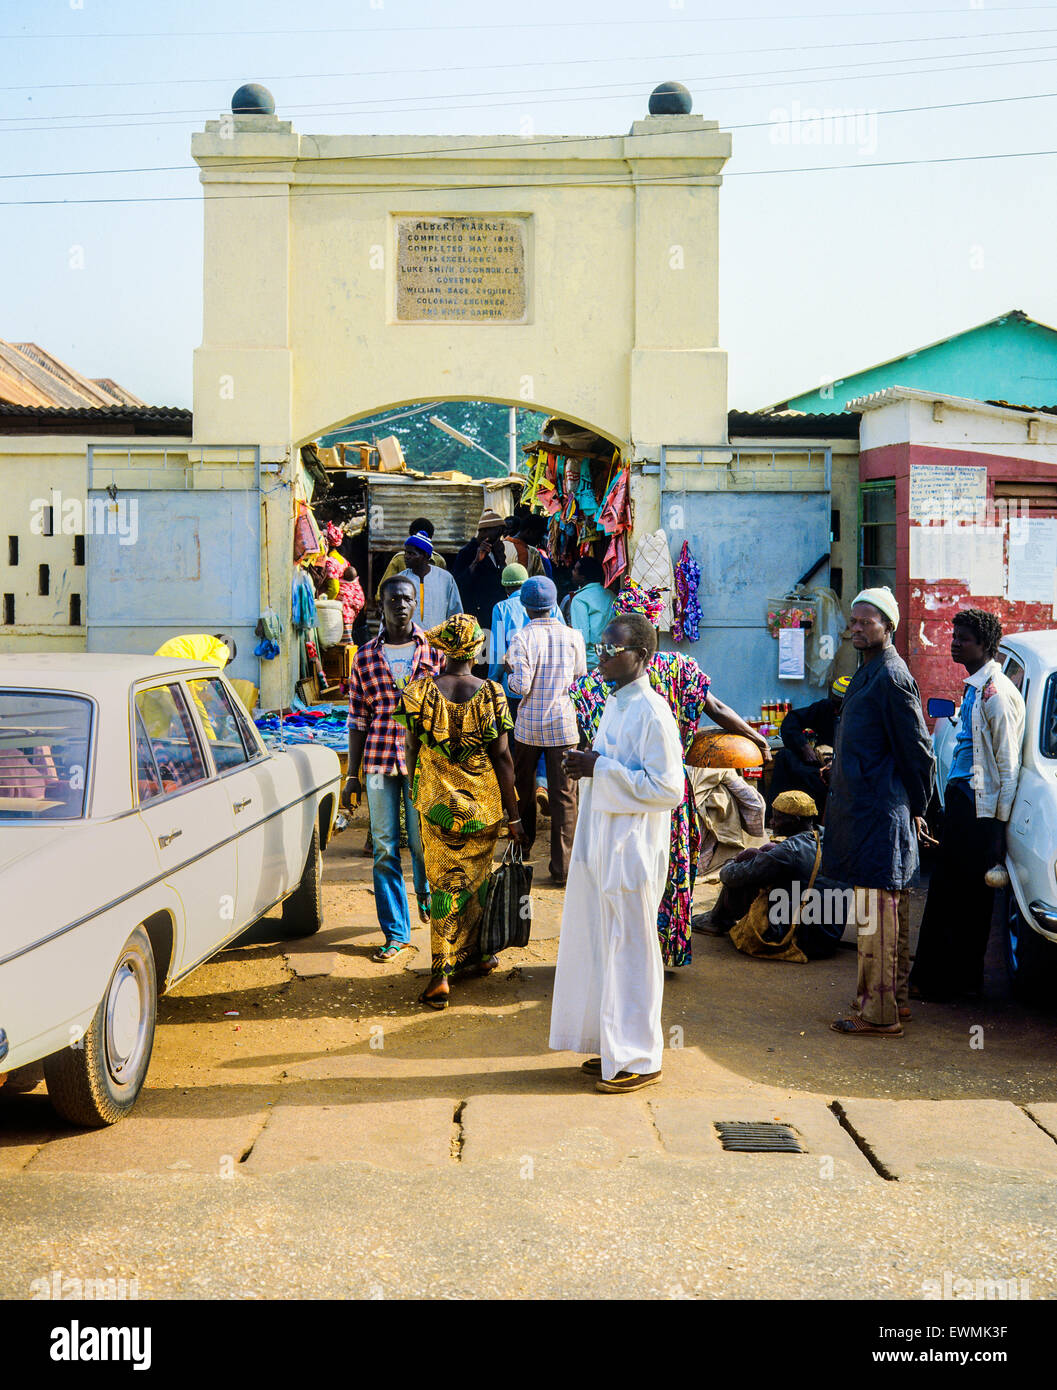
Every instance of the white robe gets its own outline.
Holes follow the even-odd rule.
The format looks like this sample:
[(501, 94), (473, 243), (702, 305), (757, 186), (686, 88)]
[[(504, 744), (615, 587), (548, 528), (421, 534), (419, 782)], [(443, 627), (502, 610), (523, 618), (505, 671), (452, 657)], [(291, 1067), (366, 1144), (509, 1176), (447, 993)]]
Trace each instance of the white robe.
[(657, 912), (667, 878), (672, 812), (682, 801), (684, 782), (682, 751), (677, 726), (669, 708), (644, 676), (609, 695), (593, 746), (599, 754), (592, 777), (580, 780), (580, 803), (564, 903), (551, 1018), (550, 1049), (601, 1054), (603, 1079), (610, 1080), (620, 1071), (648, 1074), (661, 1070), (663, 1046), (661, 1019), (663, 967), (657, 929)]

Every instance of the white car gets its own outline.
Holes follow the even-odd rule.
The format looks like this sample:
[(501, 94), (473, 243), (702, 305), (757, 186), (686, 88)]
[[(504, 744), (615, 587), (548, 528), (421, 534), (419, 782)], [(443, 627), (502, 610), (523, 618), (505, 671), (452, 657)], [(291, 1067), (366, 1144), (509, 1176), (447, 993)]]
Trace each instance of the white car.
[[(998, 657), (1005, 675), (1017, 686), (1025, 700), (1026, 712), (1021, 775), (1007, 830), (1006, 866), (1010, 877), (1006, 908), (1007, 931), (1006, 958), (1012, 984), (1018, 993), (1045, 998), (1057, 967), (1057, 631), (1038, 631), (1012, 635), (1002, 639)], [(942, 716), (952, 702), (930, 699), (927, 704), (929, 716), (938, 716), (933, 739), (937, 762), (937, 787), (941, 805), (958, 729), (957, 715)]]
[(138, 656), (81, 654), (43, 655), (0, 655), (0, 998), (0, 1072), (7, 1073), (42, 1059), (49, 1097), (60, 1115), (85, 1127), (113, 1123), (131, 1110), (147, 1072), (154, 1039), (157, 997), (280, 903), (288, 935), (310, 935), (322, 926), (321, 853), (330, 836), (340, 794), (339, 758), (328, 749), (301, 746), (269, 753), (229, 683), (213, 665)]

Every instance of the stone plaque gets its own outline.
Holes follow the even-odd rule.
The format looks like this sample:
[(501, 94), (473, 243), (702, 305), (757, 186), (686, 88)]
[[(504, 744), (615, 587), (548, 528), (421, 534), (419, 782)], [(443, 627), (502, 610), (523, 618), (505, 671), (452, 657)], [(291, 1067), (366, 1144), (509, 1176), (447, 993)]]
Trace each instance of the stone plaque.
[(467, 215), (456, 217), (402, 217), (397, 219), (396, 320), (408, 322), (438, 321), (523, 323), (527, 320), (526, 219)]

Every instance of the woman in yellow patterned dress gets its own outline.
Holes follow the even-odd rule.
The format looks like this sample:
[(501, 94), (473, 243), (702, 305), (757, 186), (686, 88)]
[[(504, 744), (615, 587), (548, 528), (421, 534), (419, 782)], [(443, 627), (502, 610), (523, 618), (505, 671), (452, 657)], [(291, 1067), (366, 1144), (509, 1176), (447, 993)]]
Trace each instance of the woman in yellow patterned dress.
[(485, 975), (495, 968), (498, 959), (480, 957), (479, 932), (495, 848), (505, 810), (513, 842), (523, 844), (526, 839), (517, 815), (517, 800), (507, 732), (514, 725), (500, 684), (471, 676), (470, 667), (485, 637), (474, 617), (460, 613), (425, 633), (431, 645), (446, 655), (442, 674), (418, 678), (404, 687), (394, 716), (405, 728), (407, 762), (414, 804), (419, 811), (425, 866), (431, 889), (432, 978), (419, 1000), (437, 1010), (448, 1007), (451, 977), (471, 969)]

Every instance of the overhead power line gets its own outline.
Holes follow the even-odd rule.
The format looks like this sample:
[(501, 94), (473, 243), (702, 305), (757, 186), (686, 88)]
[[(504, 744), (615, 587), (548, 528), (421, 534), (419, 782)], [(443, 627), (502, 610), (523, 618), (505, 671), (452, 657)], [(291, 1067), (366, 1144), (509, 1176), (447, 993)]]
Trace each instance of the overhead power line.
[[(679, 61), (750, 54), (828, 51), (833, 49), (868, 48), (953, 41), (971, 42), (1000, 37), (1036, 36), (1057, 31), (1051, 28), (993, 31), (985, 33), (928, 35), (910, 38), (833, 42), (828, 44), (756, 46), (747, 49), (702, 51), (671, 54), (641, 54), (577, 59), (569, 58), (552, 58), (511, 63), (488, 63), (488, 71), (518, 70), (527, 68), (595, 65), (606, 63)], [(0, 92), (95, 89), (99, 88), (160, 87), (183, 85), (206, 85), (245, 81), (244, 75), (220, 75), (211, 77), (161, 78), (113, 81), (34, 83), (0, 87)], [(398, 80), (405, 77), (453, 72), (480, 71), (481, 63), (421, 68), (379, 69), (348, 72), (317, 72), (286, 74), (262, 74), (258, 80), (264, 82), (343, 80), (377, 77)]]
[[(148, 39), (235, 37), (243, 38), (329, 35), (334, 34), (390, 34), (506, 31), (528, 29), (597, 28), (599, 19), (554, 21), (516, 21), (503, 23), (448, 25), (330, 27), (321, 28), (211, 30), (193, 31), (131, 31), (37, 34), (26, 33), (0, 34), (0, 39), (35, 40), (102, 40), (135, 38)], [(754, 22), (773, 23), (824, 19), (905, 18), (936, 14), (965, 17), (966, 10), (958, 5), (916, 10), (890, 9), (855, 12), (812, 12), (790, 15), (671, 16), (661, 21), (655, 16), (639, 19), (605, 19), (606, 27), (650, 26)], [(1002, 6), (1002, 13), (1052, 11), (1053, 5)]]
[[(131, 120), (136, 115), (177, 115), (172, 113), (109, 113), (110, 119), (99, 122), (94, 118), (108, 113), (95, 113), (86, 121), (81, 116), (59, 117), (8, 117), (0, 119), (7, 122), (41, 119), (84, 120), (84, 124), (55, 126), (9, 126), (6, 133), (32, 133), (114, 128), (141, 128), (163, 125), (186, 125), (186, 120)], [(917, 68), (895, 73), (858, 73), (834, 76), (831, 69), (826, 69), (823, 80), (828, 83), (869, 80), (875, 77), (909, 77), (1054, 62), (1052, 57), (1044, 57), (975, 64), (960, 64), (935, 68)], [(369, 99), (370, 105), (395, 114), (403, 115), (438, 111), (448, 113), (464, 110), (470, 111), (526, 105), (525, 96), (531, 101), (540, 97), (541, 89), (525, 89), (515, 98), (500, 101), (434, 106), (406, 106), (394, 113), (393, 102), (382, 98)], [(741, 83), (741, 77), (762, 75), (756, 73), (728, 74), (689, 78), (692, 83), (726, 82), (736, 84), (722, 87), (711, 85), (710, 95), (798, 85), (806, 79), (802, 76), (781, 82)], [(642, 96), (642, 86), (629, 87), (626, 83), (602, 84), (582, 95), (557, 97), (555, 104), (600, 101), (600, 91), (617, 98)], [(349, 107), (369, 104), (365, 101), (352, 103), (324, 103), (325, 108), (294, 106), (287, 108), (291, 114), (338, 115), (376, 115), (378, 110), (349, 111)], [(818, 72), (818, 67), (772, 70), (775, 74)], [(208, 117), (213, 114), (206, 108), (189, 109), (181, 114)], [(990, 56), (994, 49), (967, 54), (948, 55), (952, 57)], [(543, 89), (543, 97), (566, 92), (567, 87)], [(1051, 51), (1057, 44), (1031, 48), (1032, 52)], [(1022, 48), (997, 51), (1001, 53), (1022, 52)], [(626, 87), (625, 91), (611, 91), (612, 87)], [(925, 62), (932, 60), (924, 57), (910, 61)]]
[[(39, 171), (0, 174), (0, 180), (44, 178), (104, 176), (198, 171), (201, 166), (192, 163), (166, 166), (145, 166), (87, 170)], [(879, 109), (868, 113), (876, 117), (981, 107), (1057, 98), (1057, 92), (1049, 92), (954, 102)], [(523, 149), (530, 143), (533, 148), (607, 141), (613, 136), (557, 136), (553, 140), (517, 139), (502, 143), (458, 147), (459, 155), (486, 151), (496, 153), (509, 149)], [(434, 146), (417, 150), (358, 155), (356, 161), (375, 161), (381, 159), (421, 158), (450, 152), (451, 146)], [(250, 173), (274, 168), (276, 160), (226, 161), (222, 170)], [(783, 126), (791, 122), (785, 119), (723, 125), (722, 131), (726, 133)], [(817, 122), (821, 113), (802, 115), (793, 124)], [(668, 132), (655, 132), (660, 137)], [(650, 138), (648, 133), (637, 138)]]
[[(953, 164), (982, 161), (1047, 157), (1057, 154), (1057, 149), (1048, 149), (885, 161), (861, 161), (845, 164), (724, 172), (723, 178), (750, 177), (857, 169), (887, 168)], [(603, 176), (598, 178), (584, 177), (578, 180), (515, 180), (491, 184), (446, 185), (438, 192), (449, 193), (467, 191), (517, 191), (541, 187), (546, 188), (633, 187), (690, 184), (698, 181), (699, 175), (678, 174), (634, 180)], [(201, 194), (107, 198), (12, 200), (0, 201), (3, 207), (121, 205), (175, 203), (202, 203)], [(301, 185), (294, 196), (300, 199), (376, 196), (378, 189), (322, 189)], [(210, 194), (210, 201), (246, 200), (291, 197), (290, 192), (285, 189), (270, 193)], [(423, 193), (421, 181), (405, 185), (385, 185), (386, 193)]]

